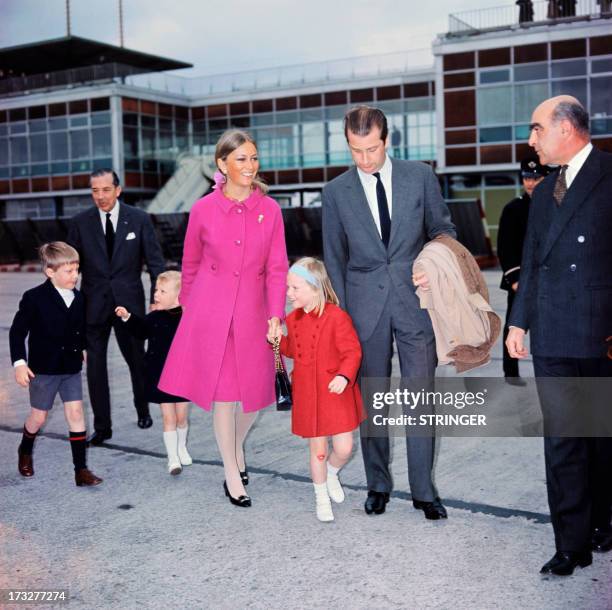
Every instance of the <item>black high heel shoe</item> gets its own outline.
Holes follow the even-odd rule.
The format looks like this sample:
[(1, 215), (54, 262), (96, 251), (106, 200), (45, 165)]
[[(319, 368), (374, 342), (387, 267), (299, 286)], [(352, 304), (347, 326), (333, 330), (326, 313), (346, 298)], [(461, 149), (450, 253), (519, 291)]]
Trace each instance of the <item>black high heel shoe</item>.
[(228, 489), (226, 481), (223, 485), (225, 494), (233, 505), (241, 507), (251, 507), (251, 498), (247, 495), (242, 495), (237, 499), (231, 496)]
[(239, 471), (242, 483), (245, 486), (249, 484), (249, 476), (247, 468), (245, 463), (245, 467), (244, 471)]

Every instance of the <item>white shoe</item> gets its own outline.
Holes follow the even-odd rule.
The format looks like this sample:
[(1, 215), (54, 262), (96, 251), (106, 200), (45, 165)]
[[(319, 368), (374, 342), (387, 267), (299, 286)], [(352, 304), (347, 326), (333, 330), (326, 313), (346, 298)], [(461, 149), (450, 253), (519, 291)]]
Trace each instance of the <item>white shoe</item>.
[(173, 475), (177, 475), (182, 472), (182, 468), (181, 463), (178, 458), (178, 456), (174, 456), (173, 458), (169, 458), (168, 463), (168, 470), (169, 474)]
[(178, 456), (181, 464), (184, 466), (192, 465), (193, 461), (192, 458), (187, 450), (187, 449), (188, 448), (179, 446), (178, 451)]
[(329, 496), (335, 503), (342, 503), (345, 499), (345, 494), (342, 487), (340, 482), (338, 476), (330, 473), (328, 473), (326, 483)]
[(177, 427), (178, 449), (178, 456), (182, 465), (185, 466), (192, 465), (193, 461), (186, 447), (186, 443), (188, 430), (188, 425), (184, 428)]
[(334, 517), (331, 504), (329, 497), (316, 497), (316, 511), (317, 519), (322, 522), (330, 522), (334, 521)]
[(181, 474), (182, 468), (177, 449), (178, 441), (177, 432), (175, 431), (163, 431), (163, 437), (168, 457), (168, 472), (173, 475)]

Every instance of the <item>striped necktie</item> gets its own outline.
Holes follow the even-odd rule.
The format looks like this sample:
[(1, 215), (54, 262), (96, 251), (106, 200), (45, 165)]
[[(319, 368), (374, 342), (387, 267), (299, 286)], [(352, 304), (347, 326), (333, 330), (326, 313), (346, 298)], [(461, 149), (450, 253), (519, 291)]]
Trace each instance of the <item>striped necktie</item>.
[(561, 165), (554, 187), (553, 196), (556, 202), (557, 206), (560, 206), (567, 192), (566, 171), (569, 165)]

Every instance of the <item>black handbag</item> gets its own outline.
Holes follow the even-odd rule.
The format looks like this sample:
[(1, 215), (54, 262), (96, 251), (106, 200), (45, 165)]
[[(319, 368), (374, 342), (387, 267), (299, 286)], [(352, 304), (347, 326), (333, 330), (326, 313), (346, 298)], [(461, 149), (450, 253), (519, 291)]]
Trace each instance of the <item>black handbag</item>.
[(276, 403), (278, 411), (287, 411), (291, 409), (292, 404), (291, 385), (280, 355), (280, 339), (276, 339), (273, 344), (273, 348), (275, 363), (275, 383)]

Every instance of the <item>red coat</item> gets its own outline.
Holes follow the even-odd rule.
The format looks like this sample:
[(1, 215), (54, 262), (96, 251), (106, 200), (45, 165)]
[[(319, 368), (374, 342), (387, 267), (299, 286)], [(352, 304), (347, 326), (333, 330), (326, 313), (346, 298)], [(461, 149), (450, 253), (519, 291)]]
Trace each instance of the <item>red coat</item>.
[[(356, 383), (362, 353), (359, 341), (350, 316), (336, 305), (327, 303), (321, 317), (315, 312), (305, 313), (303, 309), (294, 310), (286, 319), (288, 335), (281, 340), (281, 352), (294, 360), (292, 379), (293, 406), (292, 411), (292, 433), (306, 438), (332, 435), (353, 430), (366, 418), (359, 387)], [(338, 374), (348, 377), (349, 383), (342, 394), (331, 393), (328, 388), (329, 383)]]

